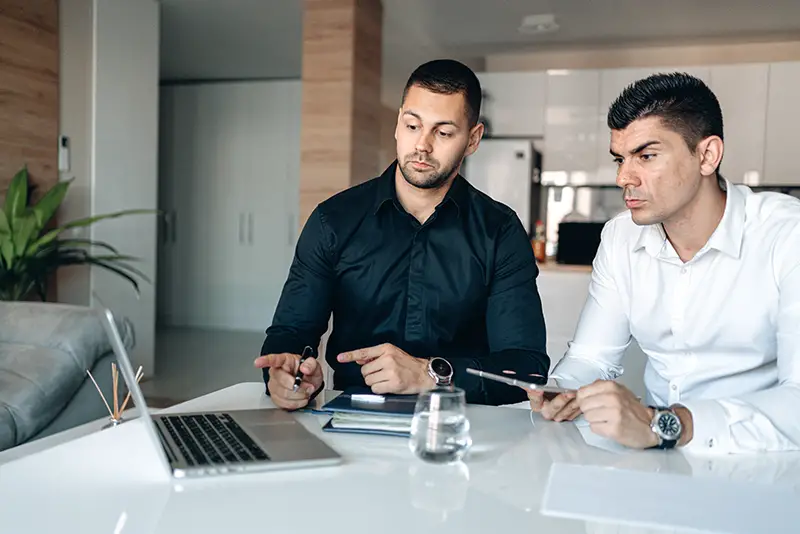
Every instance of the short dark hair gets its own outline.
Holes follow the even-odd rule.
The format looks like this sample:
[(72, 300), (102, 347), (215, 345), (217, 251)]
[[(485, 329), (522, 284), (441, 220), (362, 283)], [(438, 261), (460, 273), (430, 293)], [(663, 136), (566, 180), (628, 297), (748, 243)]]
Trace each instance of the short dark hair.
[(448, 94), (462, 93), (465, 97), (468, 122), (471, 128), (478, 123), (482, 98), (482, 93), (480, 83), (474, 72), (468, 67), (462, 63), (451, 59), (437, 59), (425, 63), (416, 68), (409, 78), (403, 92), (402, 102), (404, 102), (410, 88), (415, 85), (435, 93)]
[(723, 137), (723, 122), (720, 104), (711, 89), (701, 80), (688, 74), (675, 72), (655, 74), (635, 82), (626, 88), (612, 104), (608, 112), (607, 121), (608, 127), (613, 130), (622, 130), (636, 120), (649, 117), (659, 117), (666, 126), (682, 136), (692, 153), (702, 139), (711, 136)]

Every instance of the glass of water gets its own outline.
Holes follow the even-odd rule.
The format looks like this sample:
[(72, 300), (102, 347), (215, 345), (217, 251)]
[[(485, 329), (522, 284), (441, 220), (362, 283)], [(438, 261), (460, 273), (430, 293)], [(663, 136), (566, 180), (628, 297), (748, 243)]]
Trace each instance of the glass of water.
[(471, 446), (470, 427), (466, 414), (465, 392), (458, 388), (436, 388), (419, 394), (417, 399), (411, 428), (410, 447), (413, 453), (424, 461), (435, 463), (447, 463), (459, 461), (463, 458)]

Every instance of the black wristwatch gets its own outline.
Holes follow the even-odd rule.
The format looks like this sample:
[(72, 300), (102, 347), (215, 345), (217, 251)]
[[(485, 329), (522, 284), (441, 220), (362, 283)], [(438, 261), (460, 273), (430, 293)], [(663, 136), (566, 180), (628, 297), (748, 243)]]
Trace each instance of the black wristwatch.
[(671, 449), (676, 446), (681, 436), (682, 430), (682, 425), (680, 419), (673, 409), (666, 407), (651, 407), (654, 411), (654, 415), (650, 425), (651, 429), (659, 438), (659, 444), (650, 448), (663, 449)]
[(428, 373), (434, 380), (437, 386), (447, 386), (451, 385), (454, 372), (451, 364), (445, 359), (438, 357), (434, 357), (429, 360), (428, 365)]

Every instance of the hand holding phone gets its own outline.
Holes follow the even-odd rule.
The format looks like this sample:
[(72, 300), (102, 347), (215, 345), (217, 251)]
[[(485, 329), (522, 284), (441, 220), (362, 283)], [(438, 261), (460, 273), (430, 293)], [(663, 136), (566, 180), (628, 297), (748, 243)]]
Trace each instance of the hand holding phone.
[(576, 399), (577, 389), (561, 387), (557, 379), (552, 378), (545, 380), (543, 376), (533, 375), (526, 380), (505, 376), (468, 368), (466, 372), (487, 379), (522, 388), (528, 392), (532, 410), (541, 413), (545, 419), (558, 421), (571, 420), (580, 414)]

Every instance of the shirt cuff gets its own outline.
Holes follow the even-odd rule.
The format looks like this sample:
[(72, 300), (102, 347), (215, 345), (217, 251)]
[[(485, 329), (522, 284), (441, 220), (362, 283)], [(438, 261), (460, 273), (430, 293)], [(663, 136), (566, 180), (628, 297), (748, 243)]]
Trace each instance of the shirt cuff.
[(692, 417), (692, 429), (693, 433), (692, 440), (680, 449), (688, 454), (709, 455), (716, 455), (727, 454), (731, 452), (732, 442), (730, 431), (730, 424), (726, 411), (720, 402), (715, 400), (697, 400), (699, 401), (680, 402), (678, 404), (688, 409)]

